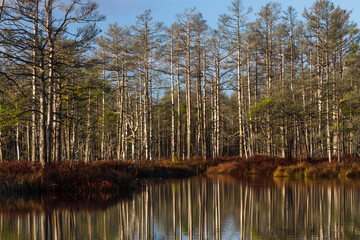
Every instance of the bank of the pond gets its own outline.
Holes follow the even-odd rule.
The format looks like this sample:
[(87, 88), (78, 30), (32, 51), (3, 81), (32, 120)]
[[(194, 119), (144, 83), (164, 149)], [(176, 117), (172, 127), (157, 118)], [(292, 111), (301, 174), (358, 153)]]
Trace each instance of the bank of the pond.
[(205, 161), (198, 159), (190, 159), (192, 160), (180, 161), (163, 160), (161, 161), (95, 161), (91, 163), (77, 162), (72, 163), (68, 161), (42, 166), (41, 164), (24, 161), (6, 161), (0, 164), (0, 194), (19, 193), (40, 195), (43, 194), (53, 194), (57, 196), (69, 198), (97, 198), (102, 195), (107, 196), (122, 196), (131, 193), (140, 187), (137, 180), (146, 179), (156, 179), (181, 178), (193, 176), (199, 173), (205, 172), (208, 167), (217, 164), (217, 161)]
[(299, 179), (310, 178), (308, 179), (326, 178), (330, 179), (347, 177), (348, 178), (360, 178), (360, 164), (355, 162), (343, 163), (331, 162), (325, 162), (317, 164), (313, 164), (304, 162), (305, 163), (299, 163), (295, 165), (285, 166), (279, 166), (272, 175), (275, 177), (282, 177)]
[(258, 174), (277, 177), (294, 178), (300, 179), (309, 178), (313, 179), (320, 178), (340, 178), (344, 177), (351, 178), (360, 178), (360, 159), (354, 158), (348, 158), (344, 159), (344, 162), (328, 162), (327, 158), (296, 159), (286, 159), (278, 157), (260, 156), (255, 156), (247, 159), (241, 158), (231, 161), (227, 161), (211, 167), (205, 173), (212, 174), (248, 175), (254, 174)]
[(98, 193), (115, 195), (126, 194), (134, 187), (134, 177), (126, 172), (123, 166), (114, 162), (97, 162), (90, 164), (79, 162), (71, 164), (69, 161), (43, 166), (39, 164), (23, 161), (9, 161), (0, 164), (0, 192), (3, 194), (17, 193), (34, 194), (53, 194), (57, 196), (79, 198), (86, 197), (93, 194), (97, 197)]
[(188, 177), (203, 173), (212, 174), (220, 174), (241, 175), (258, 174), (270, 176), (294, 178), (322, 178), (349, 177), (360, 178), (360, 159), (349, 159), (343, 163), (329, 163), (324, 159), (292, 160), (277, 157), (259, 156), (254, 156), (248, 159), (236, 157), (223, 157), (216, 160), (202, 160), (198, 158), (182, 161), (163, 160), (159, 161), (95, 161), (91, 163), (77, 162), (72, 163), (68, 161), (43, 166), (39, 164), (26, 161), (6, 161), (0, 164), (0, 195), (12, 193), (20, 193), (40, 195), (44, 194), (70, 198), (97, 198), (101, 196), (108, 198), (127, 195), (139, 188), (138, 179), (163, 179)]
[(292, 160), (276, 157), (256, 155), (247, 159), (238, 157), (227, 158), (221, 163), (215, 166), (210, 167), (205, 173), (212, 174), (220, 174), (241, 175), (259, 174), (264, 175), (271, 176), (278, 166), (286, 166), (294, 163)]

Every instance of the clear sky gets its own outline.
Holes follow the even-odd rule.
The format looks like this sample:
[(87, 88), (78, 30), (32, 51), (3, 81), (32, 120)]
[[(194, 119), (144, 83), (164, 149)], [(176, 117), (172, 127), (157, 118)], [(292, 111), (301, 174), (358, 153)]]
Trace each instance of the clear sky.
[[(164, 22), (166, 26), (169, 26), (176, 21), (175, 15), (179, 13), (183, 13), (185, 9), (190, 8), (195, 6), (198, 11), (202, 13), (209, 26), (215, 28), (218, 20), (219, 15), (227, 12), (227, 8), (230, 4), (232, 0), (93, 0), (99, 3), (99, 13), (106, 15), (106, 20), (99, 25), (105, 31), (109, 23), (117, 22), (121, 26), (134, 24), (136, 21), (136, 16), (140, 14), (147, 9), (151, 9), (154, 20), (157, 21)], [(338, 4), (342, 8), (353, 11), (352, 16), (353, 21), (360, 25), (360, 0), (333, 0), (332, 2), (337, 6)], [(284, 10), (289, 6), (293, 6), (297, 11), (300, 18), (305, 7), (307, 8), (311, 7), (315, 0), (280, 0), (271, 2), (279, 2)], [(254, 19), (256, 14), (263, 5), (272, 1), (266, 0), (242, 0), (244, 6), (254, 8), (249, 19)]]

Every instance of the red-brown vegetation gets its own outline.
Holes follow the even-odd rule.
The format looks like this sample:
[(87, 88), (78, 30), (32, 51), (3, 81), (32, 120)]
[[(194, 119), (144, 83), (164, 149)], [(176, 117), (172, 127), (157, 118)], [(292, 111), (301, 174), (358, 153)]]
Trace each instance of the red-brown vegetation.
[(218, 160), (224, 162), (210, 168), (205, 172), (212, 174), (230, 174), (235, 175), (258, 174), (271, 175), (275, 171), (278, 166), (288, 165), (293, 164), (293, 161), (277, 157), (273, 157), (256, 155), (247, 159), (238, 157), (228, 158), (222, 158)]
[(274, 173), (275, 177), (300, 178), (308, 178), (312, 179), (321, 178), (339, 178), (343, 177), (354, 178), (360, 178), (360, 164), (356, 162), (348, 162), (343, 163), (333, 162), (322, 162), (317, 164), (305, 163), (300, 163), (295, 165), (287, 166), (279, 166)]
[(18, 162), (12, 161), (0, 164), (0, 191), (5, 192), (47, 193), (53, 193), (57, 195), (61, 195), (67, 197), (79, 197), (88, 196), (89, 194), (108, 193), (115, 195), (122, 193), (128, 193), (133, 183), (133, 176), (126, 173), (124, 165), (118, 162), (105, 161), (88, 164), (82, 162), (78, 162), (71, 164), (69, 161), (43, 166), (25, 161)]
[(360, 158), (345, 157), (342, 162), (335, 162), (335, 157), (333, 162), (329, 163), (327, 158), (291, 159), (293, 160), (277, 157), (263, 156), (257, 155), (247, 159), (238, 157), (236, 158), (222, 158), (218, 160), (223, 163), (213, 166), (207, 169), (206, 173), (211, 174), (220, 174), (243, 175), (253, 174), (272, 175), (276, 177), (301, 178), (332, 178), (343, 177), (360, 178)]
[(57, 196), (71, 197), (95, 197), (101, 194), (110, 198), (114, 195), (121, 195), (129, 193), (135, 184), (135, 179), (180, 178), (192, 176), (200, 173), (215, 174), (246, 175), (252, 174), (273, 175), (277, 177), (306, 178), (360, 177), (360, 161), (349, 157), (345, 158), (343, 163), (328, 163), (326, 159), (304, 159), (292, 160), (276, 157), (257, 155), (247, 159), (238, 157), (221, 157), (216, 160), (210, 159), (193, 158), (188, 160), (179, 160), (175, 161), (170, 159), (158, 161), (96, 161), (92, 163), (76, 162), (72, 163), (68, 161), (43, 166), (39, 164), (25, 161), (7, 161), (0, 164), (0, 193), (16, 192), (27, 193), (51, 193)]
[(106, 161), (102, 161), (89, 164), (82, 162), (78, 162), (71, 164), (68, 162), (64, 162), (50, 165), (46, 165), (43, 169), (43, 180), (52, 185), (48, 186), (57, 194), (79, 195), (80, 196), (95, 193), (110, 193), (114, 194), (123, 193), (127, 193), (133, 181), (133, 177), (126, 173), (124, 165), (120, 162)]

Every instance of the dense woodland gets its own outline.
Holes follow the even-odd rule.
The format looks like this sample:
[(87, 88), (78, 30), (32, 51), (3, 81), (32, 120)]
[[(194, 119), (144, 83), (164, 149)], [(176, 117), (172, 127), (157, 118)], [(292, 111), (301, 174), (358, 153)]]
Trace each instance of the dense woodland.
[(276, 3), (268, 3), (256, 13), (242, 6), (241, 0), (233, 0), (226, 13), (220, 15), (217, 29), (210, 28), (200, 12), (195, 9), (188, 9), (178, 14), (174, 24), (165, 24), (154, 21), (150, 9), (141, 14), (133, 26), (121, 26), (117, 23), (110, 24), (102, 33), (95, 24), (105, 18), (97, 12), (97, 5), (93, 2), (78, 0), (57, 1), (53, 0), (2, 0), (0, 10), (0, 160), (26, 160), (43, 163), (48, 163), (65, 160), (83, 160), (87, 162), (104, 159), (126, 160), (171, 158), (177, 160), (198, 156), (204, 159), (236, 155), (247, 158), (259, 154), (287, 157), (326, 157), (331, 161), (341, 161), (345, 155), (360, 156), (360, 68), (359, 30), (351, 18), (351, 12), (325, 0), (318, 0), (301, 13), (290, 7), (283, 7)]

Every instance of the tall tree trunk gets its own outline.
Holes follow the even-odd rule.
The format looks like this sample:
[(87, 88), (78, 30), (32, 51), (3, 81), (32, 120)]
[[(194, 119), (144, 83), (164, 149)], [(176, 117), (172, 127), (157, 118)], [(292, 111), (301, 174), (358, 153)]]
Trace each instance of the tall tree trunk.
[(186, 86), (186, 109), (187, 115), (186, 120), (187, 118), (186, 138), (186, 155), (187, 159), (190, 159), (191, 157), (191, 84), (190, 75), (190, 71), (188, 68), (188, 72)]
[[(327, 49), (325, 51), (325, 59), (326, 63), (325, 67), (325, 73), (327, 89), (326, 102), (326, 133), (327, 153), (329, 162), (331, 162), (331, 144), (330, 125), (330, 99), (329, 101), (330, 95), (330, 84), (329, 61), (329, 53)], [(327, 38), (325, 41), (326, 41), (327, 44)]]
[(187, 34), (186, 51), (187, 55), (186, 60), (186, 71), (187, 75), (186, 84), (186, 103), (187, 121), (186, 142), (187, 149), (186, 154), (187, 159), (191, 159), (191, 53), (191, 45), (190, 30), (191, 32), (190, 25), (190, 16), (188, 16), (187, 23)]
[(52, 152), (53, 144), (54, 130), (53, 126), (54, 122), (54, 89), (53, 62), (53, 46), (48, 50), (50, 51), (49, 62), (49, 73), (48, 71), (49, 77), (48, 103), (47, 126), (47, 159), (46, 163), (51, 163), (52, 159), (53, 159)]
[[(149, 115), (148, 108), (149, 102), (148, 104), (149, 98), (149, 90), (148, 92), (149, 87), (148, 85), (149, 83), (147, 78), (145, 79), (144, 80), (144, 95), (143, 114), (143, 119), (144, 125), (143, 123), (144, 139), (144, 140), (145, 159), (148, 160), (149, 160), (149, 129), (148, 131), (149, 125)], [(145, 70), (145, 74), (147, 77), (147, 70)]]
[[(36, 110), (38, 105), (36, 100), (37, 92), (37, 70), (38, 58), (37, 54), (38, 40), (38, 16), (39, 0), (35, 0), (34, 19), (33, 25), (34, 33), (34, 46), (32, 55), (33, 59), (32, 74), (33, 74), (32, 79), (32, 101), (33, 106), (32, 117), (31, 146), (30, 150), (31, 154), (31, 161), (36, 162), (37, 158), (36, 159), (37, 153), (37, 119), (37, 112)], [(2, 12), (2, 8), (4, 1), (4, 0), (2, 1), (1, 10)]]
[(74, 107), (75, 109), (74, 108), (75, 114), (74, 112), (75, 118), (73, 121), (73, 126), (72, 131), (73, 129), (71, 145), (72, 154), (71, 158), (71, 162), (75, 160), (77, 157), (77, 151), (78, 145), (77, 147), (78, 138), (77, 134), (78, 126), (78, 119), (79, 119), (78, 115), (79, 107), (77, 102)]
[(180, 86), (180, 62), (179, 64), (180, 59), (178, 57), (177, 70), (177, 114), (177, 150), (177, 157), (180, 158), (181, 158), (181, 120), (181, 111)]
[(216, 123), (215, 133), (216, 151), (216, 158), (220, 156), (220, 147), (221, 143), (220, 142), (220, 103), (219, 99), (220, 95), (220, 61), (218, 61), (217, 64), (217, 73), (215, 85), (215, 109), (216, 115), (215, 119)]
[[(60, 92), (55, 95), (56, 99), (56, 101), (54, 101), (54, 107), (55, 111), (54, 118), (54, 126), (56, 140), (55, 138), (54, 154), (54, 157), (55, 161), (60, 162), (62, 159), (62, 122), (61, 118), (62, 106), (62, 99), (61, 94)], [(62, 89), (61, 83), (59, 81), (57, 84), (57, 89)]]
[(153, 106), (152, 99), (152, 80), (153, 79), (149, 78), (149, 111), (148, 115), (149, 119), (148, 121), (149, 125), (149, 134), (148, 145), (149, 151), (148, 156), (150, 161), (154, 160), (153, 159), (153, 146), (152, 142), (153, 136), (153, 121), (152, 104)]
[[(46, 128), (46, 100), (47, 96), (46, 95), (46, 87), (45, 78), (42, 72), (41, 77), (41, 86), (40, 105), (40, 128), (39, 147), (39, 160), (41, 164), (45, 164), (47, 160), (47, 147)], [(44, 65), (40, 66), (43, 67), (43, 66)], [(43, 73), (43, 68), (42, 71)]]
[(144, 133), (144, 129), (143, 118), (144, 120), (143, 111), (142, 86), (143, 83), (140, 83), (140, 87), (138, 95), (138, 101), (136, 115), (137, 113), (137, 118), (140, 134), (137, 148), (138, 152), (137, 157), (138, 155), (138, 159), (142, 159), (143, 157), (143, 149)]
[(308, 121), (307, 117), (306, 104), (307, 103), (306, 98), (306, 88), (304, 66), (303, 52), (301, 50), (300, 55), (300, 63), (302, 82), (302, 104), (304, 115), (304, 120), (303, 118), (304, 124), (304, 134), (305, 142), (306, 154), (309, 159), (310, 156), (310, 149), (309, 132)]
[(122, 128), (123, 122), (122, 124), (123, 110), (123, 106), (121, 85), (120, 76), (120, 72), (119, 74), (120, 69), (119, 62), (120, 62), (119, 57), (117, 52), (114, 57), (115, 59), (116, 70), (115, 74), (117, 87), (117, 107), (119, 114), (119, 116), (117, 124), (117, 135), (118, 133), (117, 138), (118, 142), (117, 147), (117, 160), (119, 160), (120, 162), (122, 155), (122, 131), (123, 129)]
[(90, 151), (91, 132), (91, 89), (89, 89), (88, 98), (88, 102), (87, 117), (87, 121), (86, 128), (87, 126), (86, 133), (85, 151), (85, 162), (87, 162), (87, 163), (91, 161), (90, 156), (91, 155), (90, 153), (91, 149)]
[[(124, 121), (125, 117), (126, 117), (128, 108), (127, 107), (127, 103), (128, 101), (126, 92), (127, 82), (127, 49), (126, 48), (124, 52), (125, 52), (122, 75), (123, 73), (122, 80), (122, 89), (121, 100), (122, 110), (121, 114), (122, 132), (122, 141), (121, 145), (122, 153), (122, 160), (126, 160), (127, 158), (128, 146), (127, 142), (128, 132), (128, 125), (127, 121)], [(126, 46), (126, 43), (123, 44)]]
[[(101, 145), (100, 149), (101, 153), (101, 159), (104, 160), (105, 158), (105, 89), (105, 78), (106, 80), (105, 71), (105, 63), (104, 61), (102, 72), (103, 72), (102, 77), (103, 84), (102, 95), (102, 107), (101, 112), (102, 110), (101, 132)], [(103, 54), (104, 56), (104, 53)]]
[[(67, 154), (66, 159), (69, 160), (70, 160), (72, 156), (71, 155), (71, 125), (72, 121), (70, 117), (67, 120), (67, 126), (66, 133), (64, 134), (66, 145)], [(67, 110), (66, 112), (67, 116), (70, 116), (70, 102), (69, 95), (68, 93), (66, 97), (67, 101)]]
[(27, 122), (26, 127), (26, 139), (28, 152), (27, 150), (27, 156), (26, 160), (29, 161), (31, 161), (31, 151), (30, 153), (31, 145), (31, 123), (29, 122)]
[(243, 139), (243, 130), (242, 125), (243, 127), (242, 119), (243, 121), (242, 112), (242, 97), (241, 92), (242, 94), (241, 77), (241, 65), (240, 56), (241, 58), (240, 46), (238, 46), (237, 55), (237, 94), (238, 106), (238, 110), (239, 130), (239, 156), (242, 157), (243, 157), (244, 148)]
[(202, 104), (201, 77), (202, 70), (201, 72), (201, 57), (199, 53), (198, 60), (196, 85), (197, 93), (197, 123), (196, 142), (196, 155), (198, 156), (202, 155), (201, 151), (203, 150), (201, 139), (202, 133), (201, 135), (202, 123)]
[(323, 146), (321, 137), (322, 121), (322, 91), (323, 83), (321, 66), (320, 55), (320, 28), (320, 21), (317, 17), (316, 25), (317, 23), (316, 44), (317, 51), (316, 62), (317, 71), (318, 85), (318, 89), (317, 93), (318, 103), (318, 137), (319, 149), (321, 149), (321, 153), (320, 156), (323, 152)]
[(47, 130), (46, 134), (47, 138), (47, 155), (46, 162), (50, 164), (52, 159), (53, 136), (54, 108), (54, 60), (55, 44), (55, 40), (53, 34), (54, 29), (53, 28), (53, 15), (52, 17), (53, 11), (53, 1), (44, 0), (44, 4), (46, 12), (46, 21), (47, 41), (49, 46), (47, 59), (48, 63), (48, 96)]
[[(282, 40), (281, 49), (281, 62), (280, 67), (281, 65), (280, 74), (280, 78), (283, 91), (282, 90), (281, 97), (284, 98), (285, 86), (285, 47), (283, 42)], [(285, 138), (286, 140), (285, 133), (285, 127), (286, 129), (285, 123), (286, 123), (285, 119), (282, 119), (282, 123), (280, 128), (281, 134), (281, 154), (282, 158), (285, 158), (286, 157), (286, 153), (285, 149), (286, 147)], [(292, 80), (291, 79), (290, 86), (291, 92), (293, 93), (294, 88)]]
[[(250, 51), (250, 47), (248, 44), (247, 51), (247, 82), (248, 100), (248, 115), (250, 115), (251, 105), (251, 66)], [(252, 123), (252, 119), (253, 118), (249, 117), (249, 122), (248, 133), (249, 137), (248, 144), (248, 150), (250, 158), (254, 153), (253, 144), (253, 138)]]
[(205, 160), (207, 155), (206, 132), (207, 128), (206, 127), (206, 53), (204, 49), (203, 56), (203, 95), (202, 102), (203, 100), (202, 106), (203, 114), (202, 122), (203, 126), (202, 133), (202, 159)]
[(170, 69), (171, 87), (171, 157), (173, 161), (175, 158), (175, 118), (174, 93), (176, 92), (174, 92), (173, 65), (173, 33), (172, 32), (170, 38), (171, 36), (170, 48), (171, 46), (170, 53), (170, 65), (171, 63)]
[[(158, 140), (157, 143), (158, 159), (160, 162), (161, 158), (161, 120), (160, 111), (160, 107), (158, 107), (157, 116), (158, 116), (157, 120), (158, 124), (157, 129), (157, 138)], [(171, 153), (172, 161), (174, 158), (173, 153), (175, 153), (174, 150), (176, 150), (172, 147), (175, 147), (175, 142), (171, 142)], [(159, 93), (158, 91), (157, 96), (158, 103), (160, 102)], [(172, 103), (172, 114), (174, 114), (174, 106)], [(174, 138), (173, 131), (172, 133), (172, 139), (170, 140), (175, 140)], [(174, 127), (174, 125), (172, 125), (172, 127), (171, 131), (175, 130)], [(168, 153), (169, 152), (165, 151), (165, 156), (168, 156)], [(176, 117), (172, 115), (172, 119), (174, 119)], [(172, 85), (172, 89), (173, 91), (173, 87)], [(158, 105), (160, 105), (159, 103)], [(166, 133), (166, 130), (165, 131)]]
[(20, 127), (18, 122), (16, 125), (16, 157), (17, 161), (20, 161), (20, 147), (21, 149), (20, 142)]
[[(271, 94), (272, 76), (272, 49), (272, 43), (270, 39), (266, 41), (266, 62), (265, 60), (266, 67), (266, 77), (267, 81), (266, 88), (266, 99), (270, 99)], [(267, 120), (266, 131), (267, 140), (266, 138), (267, 155), (271, 155), (271, 134), (270, 119), (270, 115), (268, 112), (266, 115)], [(272, 37), (271, 34), (271, 30), (267, 29), (266, 28), (267, 34), (271, 36), (270, 37), (268, 36), (269, 39), (273, 38)]]

